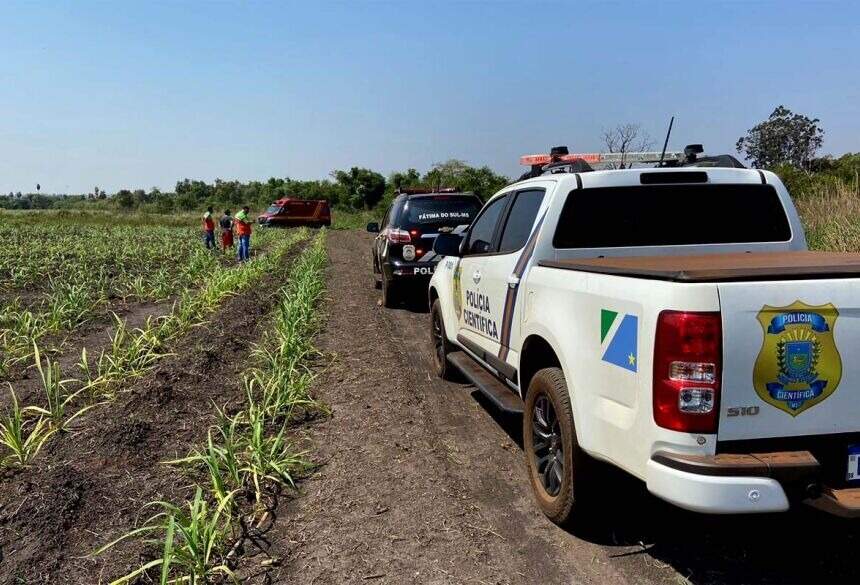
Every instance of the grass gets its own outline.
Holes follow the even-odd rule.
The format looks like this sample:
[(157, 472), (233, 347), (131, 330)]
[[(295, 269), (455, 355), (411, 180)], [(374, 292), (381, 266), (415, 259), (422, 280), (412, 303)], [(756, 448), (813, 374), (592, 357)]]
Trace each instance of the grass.
[(0, 461), (5, 466), (12, 466), (25, 467), (34, 459), (46, 442), (54, 432), (50, 427), (48, 420), (42, 417), (30, 418), (26, 417), (26, 410), (20, 407), (14, 390), (10, 384), (9, 388), (12, 399), (12, 409), (0, 418), (0, 445), (4, 446), (9, 453)]
[(332, 211), (332, 224), (331, 228), (338, 230), (355, 229), (364, 230), (369, 222), (379, 222), (385, 209), (356, 211), (336, 209)]
[[(109, 214), (81, 214), (63, 211), (50, 213), (4, 213), (0, 222), (0, 240), (5, 244), (0, 249), (0, 292), (6, 300), (0, 304), (0, 375), (4, 375), (12, 365), (33, 359), (32, 344), (51, 334), (76, 329), (117, 298), (126, 301), (161, 301), (195, 287), (221, 266), (218, 257), (201, 246), (198, 229), (161, 224), (130, 225)], [(103, 223), (91, 221), (97, 216)]]
[(72, 422), (79, 416), (101, 403), (90, 404), (79, 409), (72, 414), (68, 414), (68, 409), (85, 388), (70, 393), (66, 391), (67, 384), (76, 380), (62, 380), (59, 364), (51, 361), (49, 357), (45, 356), (45, 364), (43, 368), (41, 356), (38, 346), (34, 343), (35, 362), (48, 407), (28, 406), (24, 410), (45, 417), (53, 431), (61, 432), (67, 432)]
[[(310, 466), (303, 453), (295, 449), (288, 436), (288, 424), (297, 409), (325, 409), (309, 395), (310, 375), (306, 361), (313, 353), (311, 339), (320, 323), (317, 307), (324, 291), (323, 268), (326, 262), (325, 234), (322, 230), (291, 268), (287, 284), (278, 292), (278, 306), (274, 313), (272, 330), (263, 337), (255, 353), (257, 365), (242, 378), (247, 400), (243, 410), (231, 416), (217, 409), (218, 424), (208, 429), (206, 444), (192, 451), (188, 456), (164, 463), (173, 466), (188, 467), (197, 476), (193, 500), (178, 505), (155, 501), (147, 506), (160, 506), (164, 510), (136, 528), (97, 550), (94, 554), (101, 554), (126, 539), (139, 537), (162, 550), (161, 557), (147, 562), (113, 583), (127, 583), (144, 575), (154, 581), (152, 571), (159, 570), (161, 583), (202, 583), (211, 578), (232, 579), (230, 551), (236, 551), (242, 537), (236, 540), (237, 525), (251, 525), (267, 513), (263, 501), (264, 493), (276, 486), (294, 487), (296, 475), (305, 472)], [(226, 545), (231, 537), (237, 542), (228, 552)], [(246, 501), (254, 502), (249, 510), (238, 504)]]
[(162, 552), (160, 557), (144, 564), (130, 573), (112, 581), (110, 585), (120, 585), (134, 581), (151, 569), (159, 569), (159, 584), (178, 583), (201, 584), (214, 582), (217, 578), (230, 578), (233, 582), (237, 582), (231, 570), (222, 559), (224, 546), (231, 533), (231, 519), (229, 511), (234, 494), (230, 494), (213, 505), (205, 498), (202, 488), (197, 487), (193, 499), (184, 506), (177, 506), (168, 502), (160, 501), (149, 503), (147, 507), (159, 507), (163, 510), (151, 517), (140, 527), (103, 546), (94, 554), (101, 554), (124, 540), (138, 536), (146, 536), (145, 542), (159, 545)]
[[(169, 315), (148, 319), (143, 327), (131, 330), (122, 319), (114, 315), (116, 325), (108, 347), (100, 352), (96, 360), (90, 360), (85, 347), (78, 365), (84, 377), (82, 381), (62, 378), (59, 366), (40, 350), (37, 341), (52, 328), (46, 325), (45, 316), (22, 309), (17, 301), (10, 304), (0, 315), (0, 343), (6, 351), (0, 363), (0, 376), (8, 364), (32, 357), (44, 392), (45, 404), (21, 407), (11, 386), (12, 406), (0, 422), (0, 443), (6, 452), (2, 465), (27, 466), (55, 432), (65, 433), (77, 418), (103, 401), (114, 398), (120, 385), (145, 373), (161, 359), (169, 354), (165, 348), (168, 342), (199, 324), (229, 296), (250, 287), (272, 269), (295, 243), (308, 237), (307, 229), (291, 232), (270, 232), (259, 239), (272, 250), (267, 254), (255, 257), (253, 261), (234, 266), (216, 264), (203, 288), (196, 292), (185, 290)], [(74, 409), (85, 389), (87, 401), (81, 408)], [(75, 392), (68, 391), (69, 383), (81, 383)], [(8, 355), (9, 348), (16, 350), (15, 355)], [(22, 350), (25, 342), (30, 349)]]
[(839, 181), (823, 184), (794, 202), (805, 228), (809, 249), (850, 252), (860, 251), (860, 180), (856, 176), (853, 181)]
[(142, 375), (167, 354), (164, 348), (167, 342), (186, 332), (192, 327), (203, 322), (206, 316), (215, 310), (224, 299), (249, 288), (273, 268), (293, 245), (307, 237), (307, 230), (300, 230), (285, 236), (285, 232), (267, 232), (267, 237), (276, 240), (269, 253), (250, 262), (230, 267), (219, 266), (211, 272), (204, 287), (198, 292), (185, 291), (174, 306), (170, 314), (156, 319), (148, 318), (144, 326), (130, 332), (123, 321), (117, 318), (117, 325), (109, 348), (102, 351), (96, 360), (94, 370), (90, 365), (86, 355), (82, 355), (80, 365), (87, 382), (86, 387), (96, 396), (111, 398), (117, 386), (123, 381)]

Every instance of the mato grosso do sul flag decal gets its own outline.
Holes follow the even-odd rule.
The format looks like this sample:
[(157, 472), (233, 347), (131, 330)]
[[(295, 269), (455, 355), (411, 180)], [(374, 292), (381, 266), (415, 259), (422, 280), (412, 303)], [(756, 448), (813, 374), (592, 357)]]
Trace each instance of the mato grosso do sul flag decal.
[(835, 392), (840, 382), (842, 373), (842, 362), (835, 343), (833, 331), (839, 314), (837, 309), (832, 303), (816, 306), (808, 305), (798, 300), (793, 304), (783, 307), (764, 305), (757, 317), (763, 329), (763, 342), (753, 370), (753, 384), (758, 395), (766, 402), (794, 416), (823, 401)]
[(638, 319), (636, 315), (628, 314), (621, 314), (615, 311), (601, 309), (601, 329), (600, 333), (601, 341), (602, 361), (612, 364), (633, 372), (638, 372)]

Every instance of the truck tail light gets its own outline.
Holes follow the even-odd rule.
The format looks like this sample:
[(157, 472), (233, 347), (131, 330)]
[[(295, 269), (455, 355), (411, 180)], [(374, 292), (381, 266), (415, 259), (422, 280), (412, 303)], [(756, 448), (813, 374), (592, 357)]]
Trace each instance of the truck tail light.
[(397, 229), (389, 229), (387, 233), (387, 238), (390, 243), (399, 244), (407, 244), (411, 242), (411, 237), (409, 232), (405, 230)]
[(653, 379), (653, 415), (657, 426), (678, 431), (704, 433), (716, 433), (718, 420), (722, 348), (721, 318), (719, 312), (692, 312), (662, 311), (658, 318), (655, 340)]

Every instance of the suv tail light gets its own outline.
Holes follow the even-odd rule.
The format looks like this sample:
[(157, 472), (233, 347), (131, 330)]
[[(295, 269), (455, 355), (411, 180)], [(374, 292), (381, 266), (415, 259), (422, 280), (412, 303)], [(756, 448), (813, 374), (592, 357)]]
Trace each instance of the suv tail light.
[(407, 244), (411, 242), (411, 237), (409, 232), (405, 230), (397, 229), (389, 229), (386, 235), (389, 242), (396, 244)]
[(721, 321), (719, 312), (692, 312), (662, 311), (658, 318), (655, 342), (653, 378), (653, 413), (656, 424), (661, 427), (678, 431), (702, 433), (716, 433), (718, 420), (722, 349)]

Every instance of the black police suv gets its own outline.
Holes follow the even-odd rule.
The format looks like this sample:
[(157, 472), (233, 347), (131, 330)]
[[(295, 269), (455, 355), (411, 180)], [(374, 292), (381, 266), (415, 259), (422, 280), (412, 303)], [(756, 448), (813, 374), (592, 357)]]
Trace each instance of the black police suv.
[(483, 205), (475, 194), (446, 190), (432, 192), (413, 189), (399, 193), (385, 213), (381, 223), (374, 222), (367, 225), (367, 231), (377, 234), (372, 247), (372, 268), (376, 285), (381, 286), (384, 307), (394, 307), (409, 283), (426, 285), (440, 259), (433, 251), (434, 240), (439, 233), (452, 232), (460, 226), (468, 226)]

